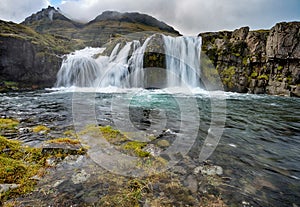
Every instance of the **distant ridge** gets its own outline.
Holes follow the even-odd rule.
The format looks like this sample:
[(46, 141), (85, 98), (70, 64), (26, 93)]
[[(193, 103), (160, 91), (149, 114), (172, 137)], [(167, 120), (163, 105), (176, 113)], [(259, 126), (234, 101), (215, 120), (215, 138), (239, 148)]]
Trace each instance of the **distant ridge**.
[(130, 12), (121, 13), (116, 11), (106, 11), (101, 14), (87, 24), (92, 24), (96, 22), (103, 21), (118, 21), (123, 22), (138, 23), (154, 27), (156, 27), (164, 31), (167, 31), (171, 33), (177, 33), (178, 35), (181, 34), (172, 27), (163, 22), (158, 20), (153, 17), (146, 14), (142, 14), (137, 12), (128, 13)]
[(71, 39), (76, 39), (84, 45), (87, 46), (100, 46), (106, 43), (112, 36), (116, 37), (121, 35), (125, 35), (138, 32), (145, 32), (162, 33), (177, 36), (181, 34), (172, 27), (161, 21), (149, 15), (136, 12), (129, 13), (129, 12), (122, 13), (115, 11), (106, 11), (99, 15), (93, 20), (85, 24), (79, 23), (68, 18), (58, 9), (50, 6), (26, 18), (21, 24), (28, 26), (40, 33), (59, 35)]

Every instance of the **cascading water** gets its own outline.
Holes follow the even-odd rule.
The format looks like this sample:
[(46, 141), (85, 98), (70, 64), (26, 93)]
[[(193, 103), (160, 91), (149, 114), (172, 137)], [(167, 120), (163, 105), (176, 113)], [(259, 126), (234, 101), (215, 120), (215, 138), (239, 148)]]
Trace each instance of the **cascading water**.
[[(63, 62), (60, 70), (58, 73), (56, 87), (69, 87), (73, 86), (84, 87), (106, 87), (110, 86), (123, 87), (138, 87), (144, 88), (146, 79), (143, 67), (144, 63), (144, 54), (148, 45), (151, 40), (152, 36), (150, 36), (142, 43), (136, 40), (126, 43), (121, 49), (121, 44), (119, 43), (115, 46), (110, 56), (99, 56), (104, 50), (104, 48), (88, 48), (69, 54)], [(172, 37), (162, 35), (164, 44), (164, 49), (166, 57), (166, 66), (167, 74), (165, 82), (167, 87), (182, 86), (186, 85), (190, 87), (199, 87), (199, 78), (197, 70), (200, 70), (200, 54), (201, 42), (199, 38), (195, 37)], [(97, 59), (93, 57), (98, 56)]]
[(167, 77), (167, 84), (169, 87), (186, 85), (192, 87), (199, 87), (199, 78), (200, 63), (200, 59), (201, 39), (197, 37), (178, 37), (176, 38), (168, 36), (163, 36), (165, 46), (166, 62), (166, 69), (168, 70)]
[(95, 80), (100, 77), (102, 73), (101, 69), (96, 61), (92, 56), (98, 53), (103, 52), (103, 48), (85, 48), (85, 49), (77, 51), (66, 56), (66, 58), (63, 62), (61, 67), (57, 75), (57, 79), (56, 86), (59, 87), (69, 87), (73, 86), (86, 87), (95, 87)]

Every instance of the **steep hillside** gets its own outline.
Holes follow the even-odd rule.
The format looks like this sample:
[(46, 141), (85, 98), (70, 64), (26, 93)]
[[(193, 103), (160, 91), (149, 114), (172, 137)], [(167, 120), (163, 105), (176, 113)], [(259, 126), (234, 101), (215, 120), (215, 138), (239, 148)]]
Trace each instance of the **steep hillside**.
[[(34, 88), (39, 87), (47, 87), (52, 86), (55, 81), (57, 71), (60, 67), (62, 59), (59, 56), (70, 52), (74, 50), (74, 43), (72, 40), (59, 36), (55, 36), (48, 34), (41, 35), (28, 27), (10, 22), (0, 21), (0, 88), (5, 89), (9, 89), (12, 85), (13, 88), (24, 87)], [(15, 84), (11, 83), (15, 82)]]
[(164, 23), (146, 14), (134, 13), (122, 13), (111, 11), (104, 12), (93, 20), (86, 24), (77, 23), (69, 19), (62, 14), (61, 11), (49, 6), (48, 8), (38, 12), (25, 19), (25, 21), (21, 23), (30, 27), (36, 31), (42, 33), (58, 34), (78, 41), (86, 46), (101, 46), (106, 43), (112, 38), (115, 38), (120, 36), (138, 32), (150, 31), (154, 33), (164, 33), (172, 35), (180, 35), (178, 31)]

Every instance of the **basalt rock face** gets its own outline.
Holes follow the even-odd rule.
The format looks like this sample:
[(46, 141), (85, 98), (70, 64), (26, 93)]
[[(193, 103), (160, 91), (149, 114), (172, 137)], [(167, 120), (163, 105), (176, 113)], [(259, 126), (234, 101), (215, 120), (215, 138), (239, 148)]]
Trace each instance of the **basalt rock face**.
[[(224, 86), (225, 90), (229, 91), (260, 94), (265, 93), (275, 95), (300, 96), (300, 22), (294, 22), (286, 23), (277, 23), (271, 30), (265, 30), (249, 31), (249, 27), (244, 27), (231, 32), (227, 32), (201, 33), (202, 41), (202, 51), (208, 58), (216, 69)], [(207, 70), (212, 70), (212, 68), (206, 66), (210, 64), (205, 64), (205, 58), (202, 58), (203, 62), (202, 67), (203, 78), (208, 80), (213, 81), (212, 72), (207, 72)]]
[(60, 67), (62, 60), (61, 55), (72, 51), (72, 48), (68, 45), (72, 45), (70, 41), (49, 35), (41, 35), (29, 28), (15, 23), (0, 21), (0, 26), (1, 30), (0, 35), (0, 90), (4, 90), (12, 85), (13, 85), (16, 90), (18, 87), (25, 88), (35, 88), (52, 87), (55, 81), (57, 72)]

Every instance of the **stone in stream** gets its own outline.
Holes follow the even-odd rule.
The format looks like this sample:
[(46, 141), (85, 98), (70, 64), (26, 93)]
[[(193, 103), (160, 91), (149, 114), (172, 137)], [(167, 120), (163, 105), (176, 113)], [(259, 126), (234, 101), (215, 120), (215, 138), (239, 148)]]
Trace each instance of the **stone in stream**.
[(194, 174), (199, 174), (199, 172), (203, 175), (213, 176), (214, 175), (221, 175), (223, 174), (223, 170), (222, 167), (214, 165), (210, 166), (208, 165), (204, 165), (206, 166), (200, 166), (195, 168), (194, 170)]

